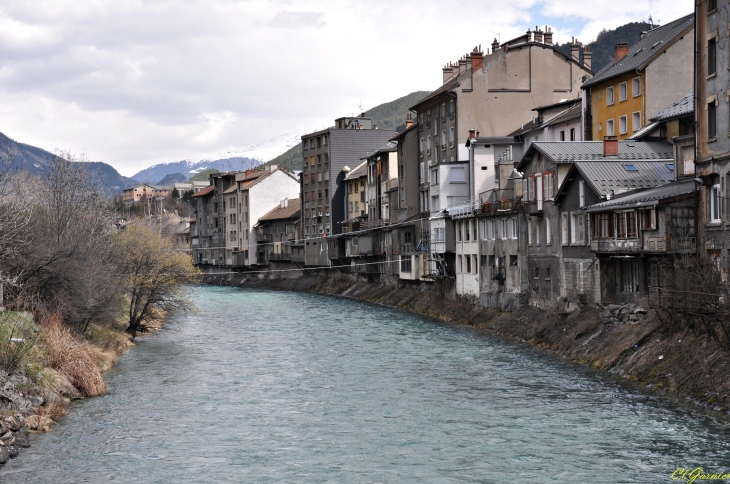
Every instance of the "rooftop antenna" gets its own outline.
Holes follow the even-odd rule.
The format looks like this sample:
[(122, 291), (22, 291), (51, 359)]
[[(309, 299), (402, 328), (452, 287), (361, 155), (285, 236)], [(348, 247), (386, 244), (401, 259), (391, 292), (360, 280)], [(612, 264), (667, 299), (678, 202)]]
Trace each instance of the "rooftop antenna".
[(650, 24), (650, 28), (653, 30), (654, 29), (654, 25), (652, 16), (650, 15), (648, 18), (648, 23)]
[(498, 40), (501, 45), (501, 37), (500, 33), (493, 31), (489, 31), (497, 35), (498, 36)]

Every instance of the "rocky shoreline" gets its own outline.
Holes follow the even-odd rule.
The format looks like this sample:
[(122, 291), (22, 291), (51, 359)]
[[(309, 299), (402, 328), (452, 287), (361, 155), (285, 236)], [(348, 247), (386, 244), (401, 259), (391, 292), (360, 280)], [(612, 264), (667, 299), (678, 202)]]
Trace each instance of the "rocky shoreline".
[(257, 275), (204, 275), (205, 284), (298, 291), (346, 297), (412, 312), (453, 324), (464, 325), (527, 343), (592, 368), (614, 374), (656, 392), (673, 395), (724, 415), (730, 415), (730, 354), (707, 336), (686, 330), (679, 332), (669, 330), (656, 311), (633, 305), (580, 308), (563, 312), (527, 308), (513, 312), (503, 312), (478, 306), (475, 300), (455, 296), (451, 290), (443, 285), (412, 284), (408, 281), (370, 282), (354, 275), (333, 273), (327, 276), (309, 275), (293, 278), (279, 278)]

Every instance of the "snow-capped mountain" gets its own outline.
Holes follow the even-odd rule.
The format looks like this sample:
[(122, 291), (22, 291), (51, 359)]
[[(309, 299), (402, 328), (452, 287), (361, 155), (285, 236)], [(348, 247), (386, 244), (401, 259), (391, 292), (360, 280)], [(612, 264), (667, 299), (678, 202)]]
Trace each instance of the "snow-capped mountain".
[(214, 168), (222, 172), (246, 170), (259, 165), (279, 155), (298, 143), (300, 139), (298, 135), (286, 133), (248, 147), (219, 153), (198, 161), (184, 160), (154, 165), (135, 174), (132, 178), (140, 182), (157, 183), (167, 175), (179, 173), (189, 178), (206, 169)]

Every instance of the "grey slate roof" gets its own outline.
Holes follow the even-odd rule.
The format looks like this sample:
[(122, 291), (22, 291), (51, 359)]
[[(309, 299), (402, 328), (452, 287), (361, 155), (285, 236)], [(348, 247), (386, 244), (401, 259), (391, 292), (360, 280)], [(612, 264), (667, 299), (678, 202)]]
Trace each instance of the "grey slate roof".
[(582, 114), (582, 104), (579, 102), (573, 106), (544, 123), (543, 126), (550, 126), (558, 124), (562, 122), (566, 122), (575, 119), (580, 118)]
[(645, 36), (629, 48), (628, 54), (618, 62), (612, 62), (599, 71), (595, 76), (584, 83), (582, 87), (586, 88), (623, 74), (640, 69), (648, 63), (656, 56), (662, 53), (673, 41), (681, 36), (689, 29), (694, 26), (694, 12), (684, 17), (647, 32)]
[(350, 171), (345, 178), (345, 180), (350, 180), (359, 178), (367, 175), (367, 161), (363, 161), (362, 163)]
[[(656, 187), (670, 183), (674, 178), (674, 172), (668, 165), (674, 163), (663, 161), (577, 161), (574, 165), (599, 196), (603, 196), (641, 189)], [(628, 171), (624, 165), (633, 165), (637, 171)]]
[(664, 121), (693, 114), (694, 110), (694, 91), (692, 90), (650, 119), (651, 122)]
[(656, 187), (620, 196), (611, 200), (599, 203), (586, 208), (585, 212), (595, 212), (613, 209), (636, 208), (643, 207), (656, 206), (660, 200), (663, 200), (686, 195), (690, 195), (696, 191), (696, 186), (694, 180), (690, 179), (670, 183)]
[(425, 96), (415, 104), (408, 109), (411, 110), (415, 110), (416, 107), (427, 101), (436, 97), (440, 94), (444, 92), (449, 90), (454, 87), (459, 83), (458, 76), (456, 76), (445, 83), (440, 87), (429, 94)]
[(520, 162), (518, 168), (531, 158), (531, 153), (535, 150), (539, 151), (550, 160), (557, 163), (569, 163), (577, 161), (609, 161), (654, 160), (673, 160), (673, 152), (671, 144), (661, 141), (631, 141), (625, 140), (619, 142), (618, 156), (605, 157), (603, 153), (603, 141), (578, 141), (572, 142), (550, 141), (536, 142), (532, 143)]

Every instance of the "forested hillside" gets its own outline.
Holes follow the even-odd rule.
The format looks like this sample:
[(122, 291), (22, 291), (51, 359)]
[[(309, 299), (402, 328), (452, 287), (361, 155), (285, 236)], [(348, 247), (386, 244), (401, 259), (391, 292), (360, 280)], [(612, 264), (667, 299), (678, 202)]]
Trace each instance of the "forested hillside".
[[(632, 45), (640, 39), (642, 31), (646, 31), (650, 30), (652, 26), (648, 23), (644, 22), (632, 22), (611, 30), (602, 30), (598, 35), (596, 40), (587, 44), (590, 48), (592, 53), (592, 70), (596, 73), (614, 59), (615, 43), (626, 42)], [(567, 55), (570, 55), (570, 43), (558, 44), (555, 46)], [(583, 49), (581, 47), (581, 62), (583, 58)], [(655, 29), (659, 25), (654, 25)]]
[[(413, 106), (416, 102), (428, 94), (428, 91), (417, 91), (390, 102), (379, 105), (366, 111), (366, 116), (372, 118), (374, 124), (377, 124), (379, 129), (387, 129), (401, 131), (405, 128), (405, 121), (409, 107)], [(282, 168), (292, 171), (301, 169), (301, 163), (302, 151), (301, 142), (284, 153), (266, 163), (269, 164), (274, 164)]]

